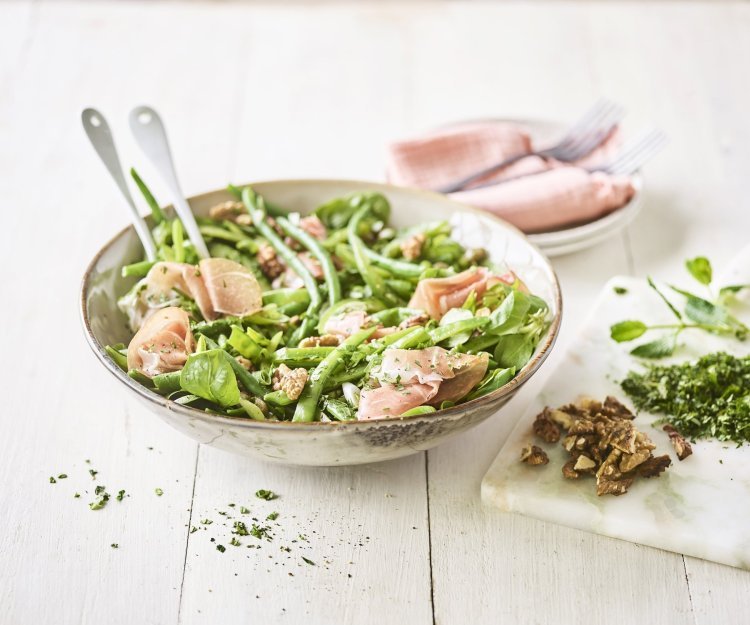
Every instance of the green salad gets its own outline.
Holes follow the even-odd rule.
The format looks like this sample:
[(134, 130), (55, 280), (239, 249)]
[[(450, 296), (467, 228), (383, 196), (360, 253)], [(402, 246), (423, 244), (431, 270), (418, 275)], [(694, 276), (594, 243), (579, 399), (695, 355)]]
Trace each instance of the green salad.
[(115, 363), (141, 384), (177, 403), (218, 414), (260, 420), (339, 421), (401, 417), (429, 413), (489, 394), (510, 381), (530, 358), (549, 325), (549, 307), (507, 267), (493, 264), (484, 249), (467, 249), (452, 237), (452, 227), (444, 220), (397, 230), (389, 224), (391, 205), (382, 194), (368, 191), (330, 200), (305, 217), (268, 203), (251, 188), (228, 187), (234, 199), (210, 208), (209, 217), (197, 219), (211, 256), (200, 260), (179, 219), (166, 216), (138, 176), (132, 172), (152, 211), (153, 237), (159, 253), (157, 262), (142, 261), (122, 267), (122, 274), (136, 282), (117, 302), (134, 334), (128, 345), (118, 344), (105, 348)]

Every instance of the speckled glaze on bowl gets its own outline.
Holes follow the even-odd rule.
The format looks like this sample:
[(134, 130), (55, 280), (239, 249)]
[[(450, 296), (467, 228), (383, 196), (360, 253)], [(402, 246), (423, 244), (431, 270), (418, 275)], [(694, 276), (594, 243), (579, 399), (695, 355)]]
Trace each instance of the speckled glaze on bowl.
[[(557, 279), (548, 261), (517, 229), (498, 219), (436, 194), (375, 183), (337, 180), (291, 180), (256, 183), (253, 187), (274, 204), (305, 214), (329, 199), (357, 191), (376, 190), (387, 196), (392, 206), (391, 222), (399, 227), (437, 220), (449, 220), (454, 228), (454, 236), (468, 247), (486, 247), (494, 261), (505, 261), (538, 294), (550, 304), (552, 315), (551, 324), (532, 358), (512, 381), (491, 394), (455, 407), (430, 414), (403, 418), (395, 417), (372, 421), (295, 423), (287, 422), (261, 422), (242, 418), (218, 416), (172, 402), (137, 383), (120, 370), (105, 353), (104, 345), (127, 341), (132, 337), (124, 317), (116, 305), (116, 299), (132, 285), (133, 280), (121, 278), (119, 267), (142, 258), (142, 249), (132, 226), (121, 231), (97, 253), (87, 269), (82, 283), (81, 310), (85, 334), (94, 353), (107, 370), (154, 413), (183, 433), (200, 442), (232, 452), (286, 464), (327, 466), (369, 463), (397, 458), (434, 447), (479, 423), (498, 411), (538, 369), (551, 350), (558, 334), (561, 317), (561, 296)], [(212, 205), (231, 198), (225, 190), (219, 190), (190, 198), (190, 204), (196, 215), (206, 215)]]

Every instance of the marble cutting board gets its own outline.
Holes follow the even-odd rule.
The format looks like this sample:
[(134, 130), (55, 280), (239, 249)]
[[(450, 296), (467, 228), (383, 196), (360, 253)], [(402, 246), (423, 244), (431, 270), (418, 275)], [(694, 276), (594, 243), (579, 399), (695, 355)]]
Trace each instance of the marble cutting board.
[[(556, 406), (570, 402), (585, 394), (601, 400), (612, 394), (633, 408), (618, 383), (630, 369), (639, 369), (639, 362), (628, 353), (633, 346), (657, 336), (648, 334), (633, 343), (617, 344), (609, 338), (609, 325), (627, 319), (640, 319), (648, 323), (671, 322), (670, 314), (644, 280), (617, 276), (605, 286), (590, 317), (578, 337), (570, 342), (565, 354), (539, 394), (527, 408), (482, 481), (482, 497), (486, 505), (584, 530), (750, 570), (750, 447), (710, 440), (693, 443), (693, 455), (679, 462), (665, 432), (651, 424), (657, 417), (646, 413), (639, 414), (635, 423), (657, 446), (654, 455), (669, 453), (674, 464), (659, 478), (637, 480), (626, 495), (596, 497), (594, 478), (564, 479), (560, 472), (566, 456), (561, 444), (547, 445), (532, 435), (532, 421), (545, 405)], [(750, 355), (750, 340), (744, 342), (712, 336), (700, 331), (683, 331), (680, 346), (673, 357), (659, 361), (661, 365), (692, 360), (719, 349), (737, 355)], [(718, 284), (750, 283), (750, 248), (741, 253)], [(547, 466), (531, 467), (518, 461), (523, 446), (531, 441), (547, 450), (550, 460)], [(732, 310), (746, 323), (750, 324), (750, 296), (745, 291), (740, 304)], [(623, 286), (629, 291), (622, 296), (615, 293), (614, 286)], [(692, 278), (686, 274), (679, 286), (691, 285)], [(700, 295), (701, 284), (688, 287)], [(675, 296), (672, 300), (682, 306), (682, 298)]]

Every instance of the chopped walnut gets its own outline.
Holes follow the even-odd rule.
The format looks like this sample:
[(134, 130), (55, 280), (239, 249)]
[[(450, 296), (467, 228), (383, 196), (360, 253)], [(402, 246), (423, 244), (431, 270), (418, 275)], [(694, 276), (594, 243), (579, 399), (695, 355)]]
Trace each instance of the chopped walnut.
[(235, 359), (242, 367), (250, 371), (252, 371), (254, 368), (252, 361), (242, 356), (236, 356)]
[(425, 313), (420, 313), (409, 317), (400, 323), (398, 327), (401, 329), (404, 329), (420, 325), (424, 325), (431, 319), (429, 315)]
[(327, 235), (327, 231), (326, 227), (316, 215), (311, 215), (300, 219), (299, 227), (313, 237), (319, 240), (325, 239)]
[(547, 443), (557, 443), (560, 439), (560, 428), (550, 419), (548, 410), (546, 407), (542, 413), (538, 414), (533, 425), (533, 430), (536, 436), (537, 436)]
[(275, 249), (270, 245), (264, 244), (259, 247), (256, 258), (264, 275), (270, 280), (273, 280), (285, 272), (285, 266), (278, 260)]
[(474, 248), (466, 251), (465, 256), (466, 261), (472, 264), (480, 263), (487, 259), (488, 253), (486, 249), (482, 248)]
[(325, 347), (329, 346), (334, 347), (340, 345), (340, 337), (333, 334), (325, 334), (321, 336), (306, 337), (299, 343), (298, 347), (303, 348)]
[(550, 461), (545, 451), (536, 445), (527, 445), (522, 449), (521, 456), (521, 462), (534, 466), (545, 465)]
[(691, 444), (672, 426), (668, 424), (663, 426), (663, 430), (667, 433), (679, 460), (682, 461), (693, 453)]
[(400, 243), (400, 248), (404, 258), (409, 261), (414, 261), (421, 255), (423, 246), (426, 239), (425, 235), (422, 233), (418, 233), (408, 238)]
[(213, 206), (209, 210), (209, 217), (218, 220), (226, 220), (236, 222), (239, 216), (246, 215), (249, 217), (247, 211), (242, 202), (229, 200)]
[(536, 418), (533, 425), (533, 432), (548, 443), (557, 442), (561, 437), (561, 429), (566, 432), (562, 438), (562, 446), (571, 456), (561, 469), (565, 479), (577, 479), (583, 474), (595, 475), (597, 495), (621, 495), (627, 492), (636, 479), (658, 476), (672, 463), (667, 455), (654, 457), (655, 446), (648, 436), (635, 427), (633, 412), (613, 397), (607, 397), (603, 403), (585, 396), (576, 404), (570, 404), (554, 409), (547, 407)]
[(301, 394), (308, 379), (308, 373), (306, 369), (302, 368), (291, 369), (282, 362), (273, 374), (273, 389), (283, 391), (291, 401), (297, 400)]

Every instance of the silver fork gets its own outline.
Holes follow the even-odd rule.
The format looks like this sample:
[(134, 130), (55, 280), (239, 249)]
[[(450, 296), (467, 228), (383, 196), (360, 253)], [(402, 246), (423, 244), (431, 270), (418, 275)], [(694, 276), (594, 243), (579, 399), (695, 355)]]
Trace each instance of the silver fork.
[(635, 173), (650, 159), (665, 147), (668, 142), (667, 136), (660, 130), (654, 129), (648, 131), (644, 131), (626, 143), (612, 160), (602, 165), (586, 169), (590, 172), (601, 171), (615, 175), (629, 175)]
[(551, 158), (564, 162), (572, 162), (580, 159), (589, 154), (605, 140), (624, 116), (624, 109), (618, 104), (606, 99), (601, 99), (578, 120), (558, 143), (546, 149), (528, 153), (517, 154), (461, 180), (445, 186), (436, 191), (443, 193), (452, 193), (463, 189), (467, 186), (524, 158), (535, 155), (544, 158)]

